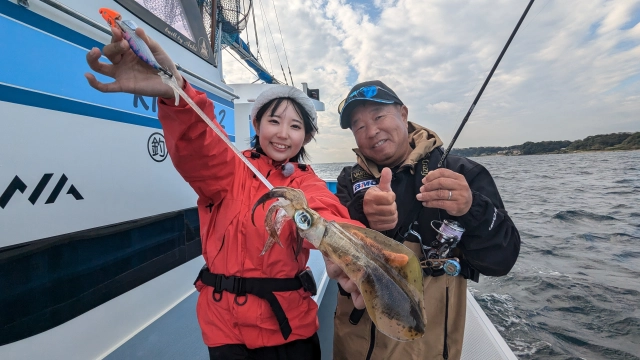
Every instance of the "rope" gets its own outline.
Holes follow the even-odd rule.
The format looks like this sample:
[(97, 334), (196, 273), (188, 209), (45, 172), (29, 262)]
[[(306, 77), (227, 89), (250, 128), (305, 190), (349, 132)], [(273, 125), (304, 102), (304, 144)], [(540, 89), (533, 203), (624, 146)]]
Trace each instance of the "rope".
[[(280, 33), (281, 39), (283, 45), (283, 49), (284, 51), (287, 64), (290, 77), (290, 78), (292, 82), (292, 86), (294, 86), (294, 83), (292, 77), (287, 54), (281, 30), (277, 13), (275, 5), (275, 1), (272, 1), (273, 9), (274, 7), (274, 12), (276, 16), (278, 27)], [(285, 81), (286, 79), (286, 74), (285, 76)], [(284, 74), (284, 69), (283, 72)]]
[(254, 26), (254, 33), (256, 42), (257, 54), (258, 58), (260, 55), (260, 51), (257, 33), (257, 27), (255, 19), (255, 8), (253, 5), (253, 0), (251, 0), (250, 5), (251, 3), (251, 9)]
[(230, 52), (228, 47), (224, 49), (237, 61), (242, 65), (250, 72), (255, 75), (255, 71), (251, 69), (241, 60), (235, 57), (231, 51)]
[[(288, 86), (288, 82), (286, 76), (286, 75), (282, 66), (282, 63), (277, 50), (277, 47), (273, 38), (273, 36), (272, 32), (270, 28), (269, 22), (268, 22), (264, 21), (267, 25), (269, 32), (271, 36), (272, 42), (278, 58), (278, 60), (282, 70), (284, 78), (285, 78), (285, 82)], [(261, 3), (261, 7), (264, 13), (264, 9), (262, 7), (262, 1)]]
[[(270, 54), (268, 39), (265, 26), (263, 26), (263, 31), (265, 35), (265, 39), (267, 39), (267, 50), (269, 58), (270, 66), (270, 73), (273, 73), (273, 69), (272, 58)], [(264, 15), (264, 11), (261, 0), (259, 0), (261, 8), (261, 15), (263, 22), (263, 24), (266, 24), (265, 16)]]

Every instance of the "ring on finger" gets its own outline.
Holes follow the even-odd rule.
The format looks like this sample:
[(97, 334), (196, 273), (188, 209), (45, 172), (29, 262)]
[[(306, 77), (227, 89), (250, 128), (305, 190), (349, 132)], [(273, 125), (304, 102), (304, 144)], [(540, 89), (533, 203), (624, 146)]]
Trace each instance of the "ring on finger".
[(452, 195), (452, 191), (449, 191), (449, 195), (447, 200), (451, 200)]

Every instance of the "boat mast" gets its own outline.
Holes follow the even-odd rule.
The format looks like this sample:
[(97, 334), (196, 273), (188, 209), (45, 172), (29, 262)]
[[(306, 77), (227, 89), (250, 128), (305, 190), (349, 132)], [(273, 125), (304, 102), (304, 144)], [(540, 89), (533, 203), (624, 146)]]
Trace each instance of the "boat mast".
[[(239, 61), (244, 61), (248, 67), (250, 71), (255, 72), (259, 79), (268, 84), (283, 84), (261, 64), (258, 58), (254, 55), (246, 42), (240, 37), (240, 33), (245, 30), (249, 19), (249, 12), (253, 11), (253, 0), (248, 0), (248, 8), (242, 9), (243, 0), (210, 0), (216, 6), (212, 8), (212, 27), (215, 23), (219, 30), (215, 32), (220, 34), (220, 46), (228, 47), (226, 51), (233, 50), (230, 54)], [(253, 13), (254, 25), (254, 30), (256, 37), (256, 45), (258, 44), (257, 35), (257, 31), (255, 28), (255, 13)], [(237, 54), (239, 59), (232, 55)]]

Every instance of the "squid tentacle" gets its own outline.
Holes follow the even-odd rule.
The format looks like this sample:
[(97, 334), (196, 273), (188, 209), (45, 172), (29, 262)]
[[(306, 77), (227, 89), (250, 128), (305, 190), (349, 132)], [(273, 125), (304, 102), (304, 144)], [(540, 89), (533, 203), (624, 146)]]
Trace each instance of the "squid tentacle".
[(280, 247), (284, 248), (284, 247), (280, 240), (279, 235), (282, 229), (282, 228), (288, 217), (285, 211), (281, 207), (283, 200), (279, 200), (271, 205), (268, 210), (265, 217), (265, 226), (269, 233), (267, 241), (260, 255), (261, 256), (265, 254), (273, 245), (276, 242)]

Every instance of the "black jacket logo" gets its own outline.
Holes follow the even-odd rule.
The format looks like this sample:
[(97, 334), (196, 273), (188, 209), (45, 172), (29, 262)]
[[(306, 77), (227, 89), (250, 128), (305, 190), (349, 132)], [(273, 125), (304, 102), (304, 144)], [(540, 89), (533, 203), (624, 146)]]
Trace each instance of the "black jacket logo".
[(423, 159), (421, 163), (422, 163), (421, 175), (426, 176), (429, 172), (428, 166), (429, 164), (429, 160), (430, 159), (426, 158), (424, 159)]
[(359, 166), (357, 165), (353, 167), (351, 175), (351, 179), (352, 183), (355, 182), (366, 179), (373, 179), (374, 177)]
[[(4, 191), (0, 197), (0, 208), (4, 209), (16, 192), (25, 193), (28, 187), (20, 178), (16, 175)], [(34, 205), (37, 201), (54, 174), (50, 173), (45, 173), (29, 196), (28, 200)], [(54, 203), (63, 189), (68, 179), (64, 173), (60, 178), (45, 202), (45, 204), (50, 204)], [(83, 197), (72, 183), (66, 194), (72, 195), (77, 200), (83, 200)]]

